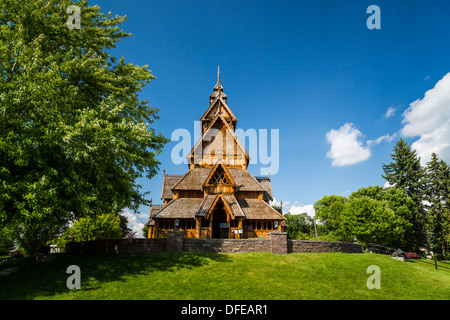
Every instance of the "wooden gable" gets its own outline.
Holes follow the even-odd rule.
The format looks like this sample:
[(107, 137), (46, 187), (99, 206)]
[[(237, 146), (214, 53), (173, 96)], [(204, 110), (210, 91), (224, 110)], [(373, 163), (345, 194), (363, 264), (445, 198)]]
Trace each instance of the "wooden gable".
[(228, 118), (235, 122), (239, 121), (238, 120), (233, 113), (221, 96), (220, 95), (215, 98), (215, 99), (210, 105), (203, 115), (200, 119), (200, 121), (211, 120), (214, 118), (219, 111), (223, 114), (225, 118)]
[(224, 164), (220, 161), (214, 166), (206, 180), (204, 184), (204, 186), (212, 186), (218, 184), (223, 184), (235, 187), (237, 185), (236, 184), (233, 178), (228, 170)]
[(232, 129), (222, 114), (219, 113), (211, 122), (187, 157), (190, 162), (188, 163), (203, 166), (214, 166), (219, 160), (224, 161), (226, 165), (233, 166), (247, 166), (250, 158), (247, 152), (240, 142)]

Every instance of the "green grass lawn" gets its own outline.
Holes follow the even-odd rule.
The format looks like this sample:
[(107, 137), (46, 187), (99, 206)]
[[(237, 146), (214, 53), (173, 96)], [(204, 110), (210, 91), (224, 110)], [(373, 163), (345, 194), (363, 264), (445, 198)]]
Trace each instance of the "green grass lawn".
[[(20, 269), (12, 274), (0, 278), (0, 299), (126, 299), (225, 300), (334, 299), (450, 299), (450, 270), (441, 269), (435, 270), (434, 266), (418, 262), (401, 262), (385, 256), (373, 254), (314, 253), (276, 255), (269, 253), (242, 253), (236, 254), (214, 253), (164, 253), (133, 256), (71, 256), (62, 254), (54, 261), (43, 263), (36, 263), (30, 260), (13, 261)], [(68, 265), (78, 265), (81, 270), (81, 289), (67, 290), (66, 281), (69, 276), (66, 272)], [(366, 283), (369, 276), (366, 269), (371, 265), (377, 265), (381, 272), (381, 289), (367, 289)], [(0, 268), (12, 264), (0, 263)]]

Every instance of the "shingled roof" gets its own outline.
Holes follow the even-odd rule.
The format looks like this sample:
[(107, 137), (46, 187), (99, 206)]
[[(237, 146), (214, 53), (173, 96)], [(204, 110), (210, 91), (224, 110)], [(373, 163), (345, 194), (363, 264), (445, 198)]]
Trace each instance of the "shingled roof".
[(236, 192), (237, 191), (265, 191), (264, 187), (247, 171), (241, 169), (233, 168), (228, 168), (228, 170), (233, 178), (237, 186)]
[(161, 195), (161, 199), (172, 199), (173, 197), (172, 189), (174, 185), (176, 185), (183, 176), (184, 175), (168, 175), (164, 174), (163, 182), (162, 186)]
[[(187, 172), (184, 176), (172, 179), (173, 180), (165, 179), (163, 185), (162, 198), (172, 198), (172, 190), (202, 190), (204, 184), (211, 171), (214, 168), (208, 168), (198, 167)], [(262, 180), (266, 187), (265, 187), (247, 171), (236, 168), (227, 168), (237, 186), (235, 191), (268, 191), (270, 196), (270, 200), (272, 200), (270, 181), (269, 182)], [(167, 190), (174, 181), (175, 182), (170, 192)], [(168, 196), (163, 197), (163, 194)], [(174, 180), (178, 179), (178, 181)]]
[[(219, 194), (212, 194), (211, 195), (207, 195), (203, 198), (185, 198), (173, 199), (165, 206), (157, 211), (156, 214), (151, 216), (149, 220), (161, 218), (179, 219), (186, 218), (190, 218), (194, 219), (197, 216), (206, 216)], [(243, 217), (247, 219), (272, 219), (285, 220), (284, 216), (282, 215), (265, 202), (257, 199), (236, 199), (234, 195), (225, 194), (223, 195), (231, 209), (235, 217)]]
[(234, 216), (236, 217), (240, 217), (241, 216), (245, 217), (245, 215), (238, 202), (234, 195), (226, 194), (224, 196), (230, 206)]
[(186, 218), (195, 218), (196, 213), (199, 209), (200, 205), (204, 199), (202, 198), (181, 198), (179, 199), (173, 199), (156, 214), (153, 218), (170, 218), (177, 219)]
[(202, 217), (206, 216), (211, 206), (214, 203), (215, 199), (219, 196), (216, 194), (210, 194), (205, 196), (196, 214), (196, 216), (202, 216)]
[(213, 168), (194, 168), (186, 173), (173, 187), (173, 190), (202, 190), (204, 182), (205, 182), (212, 169)]
[(145, 225), (147, 226), (154, 225), (153, 215), (154, 217), (158, 211), (159, 212), (163, 207), (162, 203), (161, 205), (153, 205), (150, 207), (149, 214), (149, 218), (146, 224)]
[[(239, 154), (234, 152), (234, 142), (237, 147), (242, 153), (246, 159), (251, 159), (248, 153), (237, 137), (232, 127), (228, 123), (222, 114), (218, 113), (211, 121), (207, 128), (203, 133), (201, 138), (199, 139), (191, 150), (187, 157), (187, 158), (191, 158), (197, 155), (197, 148), (202, 147), (201, 154), (206, 154), (210, 155), (213, 150), (216, 154), (220, 152), (224, 155), (228, 153), (229, 157), (231, 155)], [(225, 134), (226, 145), (223, 144), (223, 140), (217, 139), (208, 144), (204, 142), (210, 141), (214, 135), (213, 126), (220, 120), (226, 129)]]
[(285, 220), (284, 216), (274, 209), (264, 201), (260, 201), (256, 199), (238, 199), (239, 204), (244, 214), (247, 219), (272, 219)]

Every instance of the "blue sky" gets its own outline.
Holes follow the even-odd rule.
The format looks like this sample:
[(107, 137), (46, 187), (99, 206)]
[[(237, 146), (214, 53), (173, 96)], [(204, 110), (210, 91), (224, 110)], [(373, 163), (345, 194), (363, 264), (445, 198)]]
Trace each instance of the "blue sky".
[[(112, 54), (125, 57), (128, 62), (140, 65), (148, 65), (157, 79), (144, 88), (140, 98), (149, 100), (151, 105), (160, 109), (160, 118), (153, 126), (169, 138), (175, 129), (184, 128), (193, 133), (195, 120), (199, 119), (208, 106), (210, 95), (216, 82), (217, 65), (220, 65), (222, 85), (228, 97), (228, 104), (238, 119), (238, 129), (279, 129), (279, 171), (271, 175), (273, 192), (277, 201), (283, 200), (283, 210), (298, 213), (325, 195), (334, 194), (347, 196), (353, 191), (369, 185), (384, 185), (382, 163), (389, 163), (393, 145), (401, 136), (414, 145), (424, 160), (432, 149), (449, 163), (450, 117), (450, 62), (450, 1), (382, 1), (378, 0), (304, 1), (193, 0), (189, 1), (157, 0), (124, 1), (106, 0), (89, 2), (100, 5), (102, 12), (128, 16), (122, 28), (134, 35), (119, 42)], [(161, 203), (162, 168), (172, 174), (184, 174), (188, 169), (187, 165), (175, 165), (171, 159), (171, 150), (177, 142), (170, 142), (158, 158), (161, 163), (160, 174), (151, 180), (141, 179), (144, 191), (150, 191), (154, 203)], [(367, 29), (366, 22), (370, 15), (365, 11), (373, 3), (381, 9), (381, 29)], [(260, 174), (260, 164), (248, 167), (255, 176)], [(149, 209), (143, 206), (138, 221), (144, 221)], [(430, 119), (424, 126), (423, 119)]]

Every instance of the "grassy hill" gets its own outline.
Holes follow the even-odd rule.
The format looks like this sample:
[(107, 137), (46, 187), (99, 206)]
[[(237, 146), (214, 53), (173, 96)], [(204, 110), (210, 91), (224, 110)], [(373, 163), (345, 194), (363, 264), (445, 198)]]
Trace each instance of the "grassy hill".
[[(193, 253), (163, 253), (136, 256), (78, 256), (60, 255), (54, 261), (38, 264), (31, 260), (13, 261), (20, 269), (12, 274), (0, 278), (0, 299), (132, 299), (221, 300), (237, 300), (260, 299), (265, 300), (296, 299), (450, 299), (450, 270), (441, 269), (435, 270), (433, 266), (418, 262), (401, 262), (385, 256), (373, 254), (312, 253), (277, 255), (266, 253), (233, 254)], [(66, 272), (68, 265), (78, 265), (81, 270), (81, 290), (68, 290), (65, 282), (69, 276)], [(377, 265), (381, 272), (381, 289), (368, 289), (366, 283), (369, 276), (366, 269), (371, 265)], [(0, 263), (0, 269), (8, 265)]]

